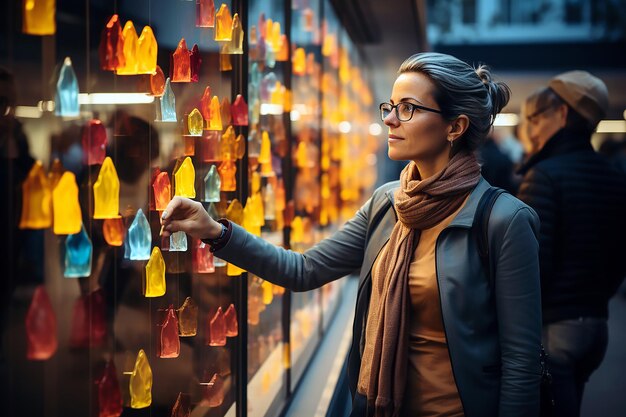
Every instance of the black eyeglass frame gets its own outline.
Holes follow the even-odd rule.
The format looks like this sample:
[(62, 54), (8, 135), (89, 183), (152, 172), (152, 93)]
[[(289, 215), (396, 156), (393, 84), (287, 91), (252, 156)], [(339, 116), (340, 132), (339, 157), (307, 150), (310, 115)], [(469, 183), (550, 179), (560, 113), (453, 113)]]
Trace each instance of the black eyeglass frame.
[[(400, 122), (407, 122), (411, 120), (413, 116), (416, 109), (418, 109), (439, 114), (443, 114), (441, 110), (435, 109), (428, 107), (404, 101), (403, 101), (394, 105), (390, 103), (384, 102), (379, 104), (379, 108), (382, 122), (384, 121), (386, 116), (383, 113), (383, 106), (386, 105), (390, 106), (388, 114), (395, 110), (396, 112), (396, 116)], [(401, 119), (397, 107), (400, 105), (407, 105), (411, 106), (411, 113), (410, 117), (405, 120)]]

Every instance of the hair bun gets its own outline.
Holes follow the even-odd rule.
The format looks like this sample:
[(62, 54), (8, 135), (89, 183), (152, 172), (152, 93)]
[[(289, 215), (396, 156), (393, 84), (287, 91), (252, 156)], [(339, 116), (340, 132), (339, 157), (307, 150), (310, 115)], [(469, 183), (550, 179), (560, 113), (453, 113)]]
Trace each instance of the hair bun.
[(495, 120), (496, 115), (505, 107), (509, 100), (511, 95), (510, 88), (505, 83), (493, 81), (491, 71), (489, 67), (481, 63), (475, 70), (476, 74), (485, 86), (487, 88), (490, 99), (492, 105), (492, 109), (491, 113), (492, 117), (492, 121)]

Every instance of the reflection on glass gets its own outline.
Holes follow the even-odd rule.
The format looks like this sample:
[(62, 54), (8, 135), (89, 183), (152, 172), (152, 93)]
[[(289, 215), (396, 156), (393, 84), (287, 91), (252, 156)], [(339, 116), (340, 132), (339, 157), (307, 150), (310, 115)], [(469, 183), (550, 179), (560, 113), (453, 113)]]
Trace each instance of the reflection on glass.
[(190, 82), (198, 82), (200, 72), (200, 68), (202, 61), (198, 46), (197, 44), (194, 44), (190, 53)]
[(215, 27), (215, 11), (214, 0), (196, 0), (196, 27)]
[(234, 102), (232, 103), (231, 108), (232, 121), (233, 125), (238, 126), (248, 126), (248, 106), (241, 94), (238, 94)]
[(189, 394), (184, 393), (180, 392), (174, 405), (172, 409), (171, 417), (189, 417), (191, 412), (191, 398)]
[(98, 417), (119, 417), (123, 411), (121, 389), (117, 376), (115, 365), (113, 360), (109, 360), (106, 364), (102, 376), (96, 382), (98, 393)]
[(103, 345), (106, 339), (106, 309), (104, 295), (102, 289), (98, 289), (88, 294), (80, 296), (75, 302), (73, 310), (72, 324), (70, 336), (70, 346), (74, 348), (83, 348), (98, 347)]
[(220, 165), (218, 169), (221, 179), (221, 191), (236, 191), (236, 171), (237, 169), (235, 163), (231, 160), (224, 160)]
[(32, 300), (25, 318), (25, 324), (27, 340), (27, 359), (32, 360), (48, 360), (56, 351), (58, 346), (57, 335), (57, 323), (55, 314), (48, 295), (43, 285), (39, 285), (35, 289)]
[(107, 135), (105, 127), (99, 119), (93, 119), (88, 121), (83, 129), (82, 140), (82, 144), (84, 155), (84, 160), (87, 165), (93, 165), (102, 164), (106, 156)]

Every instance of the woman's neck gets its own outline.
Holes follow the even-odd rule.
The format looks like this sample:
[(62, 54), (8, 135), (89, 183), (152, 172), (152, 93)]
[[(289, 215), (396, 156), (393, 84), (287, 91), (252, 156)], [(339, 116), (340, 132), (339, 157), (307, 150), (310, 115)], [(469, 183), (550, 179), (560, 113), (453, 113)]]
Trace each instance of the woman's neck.
[(445, 168), (448, 163), (450, 159), (450, 155), (447, 152), (436, 157), (422, 160), (414, 160), (419, 172), (420, 176), (420, 180), (425, 180), (439, 172)]

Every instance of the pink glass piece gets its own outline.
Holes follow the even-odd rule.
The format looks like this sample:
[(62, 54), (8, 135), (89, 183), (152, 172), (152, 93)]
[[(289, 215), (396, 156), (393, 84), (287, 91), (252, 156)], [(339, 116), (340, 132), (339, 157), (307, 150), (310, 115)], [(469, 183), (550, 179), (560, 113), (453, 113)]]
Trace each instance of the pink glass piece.
[(230, 304), (224, 316), (224, 320), (226, 325), (226, 337), (236, 337), (238, 334), (238, 327), (237, 314), (234, 305)]
[(210, 246), (201, 241), (202, 240), (197, 240), (195, 249), (193, 253), (193, 260), (194, 272), (199, 273), (215, 273), (214, 259), (213, 254), (210, 250)]
[(220, 406), (223, 402), (224, 398), (224, 383), (223, 379), (216, 372), (213, 376), (205, 388), (204, 396), (204, 400), (207, 402), (209, 407), (216, 407)]
[(214, 0), (196, 0), (196, 27), (215, 27), (215, 9)]
[(202, 61), (197, 43), (196, 45), (195, 43), (190, 53), (190, 78), (191, 82), (198, 82), (200, 70), (200, 68)]
[(98, 393), (98, 417), (119, 417), (123, 410), (121, 391), (114, 363), (111, 359), (107, 363), (100, 379), (96, 381)]
[(248, 106), (241, 94), (237, 94), (235, 101), (232, 103), (231, 110), (232, 124), (236, 126), (248, 126), (249, 121), (248, 118)]
[(166, 312), (166, 316), (161, 325), (160, 336), (159, 343), (157, 347), (157, 356), (161, 358), (175, 358), (179, 356), (180, 352), (180, 343), (178, 325), (178, 319), (172, 304), (170, 305)]
[(89, 294), (81, 296), (76, 301), (74, 305), (72, 325), (70, 337), (70, 346), (74, 348), (92, 348), (102, 346), (106, 339), (106, 310), (103, 290), (99, 289)]
[(160, 172), (156, 177), (153, 183), (154, 196), (155, 200), (155, 208), (157, 211), (161, 211), (165, 210), (171, 199), (171, 183), (167, 172)]
[(189, 417), (191, 412), (191, 398), (189, 394), (183, 393), (179, 393), (176, 401), (174, 405), (172, 410), (171, 417)]
[(189, 82), (191, 78), (190, 55), (185, 39), (182, 37), (175, 51), (172, 55), (171, 75), (171, 82)]
[(82, 140), (82, 144), (84, 155), (84, 160), (87, 165), (91, 165), (102, 164), (106, 156), (107, 135), (106, 130), (101, 121), (97, 119), (93, 119), (88, 122), (83, 129)]
[(224, 320), (224, 315), (221, 307), (218, 307), (217, 311), (213, 317), (209, 322), (208, 336), (209, 338), (207, 344), (211, 346), (224, 346), (226, 343), (226, 324)]
[(27, 340), (27, 359), (32, 360), (48, 360), (56, 351), (58, 346), (57, 335), (57, 323), (55, 314), (48, 295), (43, 285), (39, 285), (35, 290), (25, 321)]
[(102, 32), (100, 41), (99, 50), (100, 65), (103, 70), (108, 71), (114, 71), (120, 67), (123, 67), (125, 62), (123, 51), (123, 40), (121, 23), (117, 14), (114, 14), (108, 22)]

